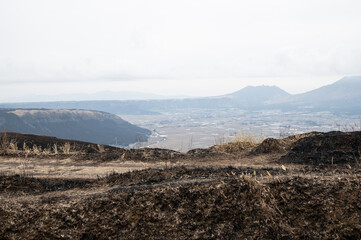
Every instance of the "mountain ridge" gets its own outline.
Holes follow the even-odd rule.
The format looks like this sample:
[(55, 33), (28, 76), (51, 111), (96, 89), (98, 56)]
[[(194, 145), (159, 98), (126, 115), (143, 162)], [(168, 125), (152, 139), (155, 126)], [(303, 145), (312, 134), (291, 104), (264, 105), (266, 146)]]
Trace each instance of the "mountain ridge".
[(163, 111), (175, 111), (178, 109), (190, 109), (194, 108), (205, 109), (214, 109), (237, 108), (247, 110), (277, 109), (281, 110), (324, 111), (328, 111), (338, 113), (357, 114), (361, 114), (361, 76), (353, 76), (351, 77), (345, 77), (331, 84), (300, 94), (290, 94), (276, 86), (248, 86), (232, 93), (218, 96), (209, 97), (157, 100), (140, 100), (112, 101), (76, 101), (25, 103), (16, 103), (0, 104), (0, 108), (38, 108), (61, 109), (87, 109), (125, 115), (141, 115), (158, 114)]

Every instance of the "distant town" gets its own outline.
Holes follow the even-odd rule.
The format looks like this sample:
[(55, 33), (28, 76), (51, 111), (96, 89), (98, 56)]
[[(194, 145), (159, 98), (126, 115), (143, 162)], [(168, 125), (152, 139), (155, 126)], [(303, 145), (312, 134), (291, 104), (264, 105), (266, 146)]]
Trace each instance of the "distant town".
[(194, 110), (165, 112), (159, 115), (119, 115), (124, 119), (138, 126), (152, 130), (152, 134), (147, 142), (141, 143), (136, 143), (130, 146), (134, 148), (141, 147), (152, 147), (165, 148), (183, 152), (187, 151), (194, 148), (202, 148), (232, 140), (233, 137), (239, 134), (251, 135), (258, 139), (271, 137), (274, 138), (281, 138), (291, 135), (314, 131), (324, 132), (333, 131), (350, 131), (361, 130), (361, 115), (346, 116), (325, 111), (319, 112), (292, 111), (286, 112), (278, 110), (248, 111), (237, 109), (228, 109), (216, 111), (201, 109), (192, 109)]

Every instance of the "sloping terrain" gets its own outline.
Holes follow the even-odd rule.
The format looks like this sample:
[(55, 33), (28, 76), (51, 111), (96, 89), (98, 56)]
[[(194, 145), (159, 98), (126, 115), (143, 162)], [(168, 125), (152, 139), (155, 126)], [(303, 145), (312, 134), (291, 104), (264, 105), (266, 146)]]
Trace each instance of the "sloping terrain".
[(10, 132), (16, 132), (52, 136), (60, 138), (91, 142), (102, 144), (114, 144), (127, 146), (128, 144), (146, 140), (151, 131), (135, 126), (115, 115), (107, 113), (87, 110), (58, 110), (36, 109), (0, 109), (0, 128), (5, 129)]
[(351, 77), (345, 77), (334, 83), (305, 93), (293, 95), (287, 98), (283, 99), (278, 106), (284, 109), (286, 108), (301, 109), (307, 109), (310, 111), (329, 111), (337, 113), (360, 114), (361, 104), (361, 76), (355, 76)]
[[(325, 133), (313, 132), (281, 139), (267, 139), (258, 144), (247, 142), (214, 146), (208, 149), (196, 149), (184, 154), (164, 149), (138, 149), (128, 150), (81, 142), (71, 142), (72, 150), (66, 153), (28, 151), (26, 156), (21, 149), (12, 149), (11, 140), (16, 134), (7, 134), (7, 141), (1, 140), (9, 148), (0, 152), (0, 199), (0, 236), (4, 239), (192, 239), (361, 239), (361, 176), (360, 155), (356, 154), (361, 145), (361, 132), (335, 132)], [(59, 146), (65, 145), (68, 140), (18, 135), (18, 139), (24, 140), (44, 146), (56, 141)], [(37, 175), (37, 169), (53, 163), (54, 168), (63, 168), (72, 173), (66, 177), (62, 175)], [(13, 174), (3, 172), (4, 167), (16, 167), (21, 161), (31, 163)], [(121, 166), (143, 164), (143, 169), (121, 173)], [(99, 169), (85, 178), (80, 175), (81, 169), (91, 167)], [(113, 171), (104, 172), (104, 164), (112, 164)], [(334, 156), (334, 162), (325, 161), (330, 156)], [(349, 159), (354, 154), (354, 162)]]

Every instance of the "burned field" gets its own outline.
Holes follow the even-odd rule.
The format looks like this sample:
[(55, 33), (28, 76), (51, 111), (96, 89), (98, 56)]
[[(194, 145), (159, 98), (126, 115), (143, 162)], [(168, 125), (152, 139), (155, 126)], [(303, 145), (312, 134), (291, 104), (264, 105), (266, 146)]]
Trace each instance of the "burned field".
[[(72, 156), (59, 156), (81, 163), (85, 158), (103, 155), (103, 158), (94, 159), (95, 164), (110, 159), (107, 154), (120, 159), (144, 162), (167, 161), (174, 164), (123, 173), (110, 172), (103, 176), (90, 178), (39, 178), (30, 174), (4, 174), (0, 176), (0, 236), (4, 239), (205, 239), (361, 239), (361, 171), (359, 150), (361, 146), (361, 132), (348, 133), (333, 132), (331, 133), (314, 133), (277, 140), (266, 140), (260, 144), (245, 144), (240, 147), (225, 146), (194, 150), (186, 154), (157, 149), (126, 150), (100, 148), (96, 151), (86, 154), (77, 153)], [(42, 160), (56, 158), (54, 154), (50, 156), (41, 155)], [(13, 157), (10, 154), (3, 154), (2, 159)], [(170, 158), (164, 158), (168, 153)]]

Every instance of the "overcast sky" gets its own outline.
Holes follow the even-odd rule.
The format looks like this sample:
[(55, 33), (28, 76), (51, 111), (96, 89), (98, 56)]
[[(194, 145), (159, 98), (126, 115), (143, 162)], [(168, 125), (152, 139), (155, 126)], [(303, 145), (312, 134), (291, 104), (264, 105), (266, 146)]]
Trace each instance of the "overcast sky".
[(124, 90), (146, 92), (167, 95), (191, 95), (196, 96), (215, 95), (235, 91), (248, 85), (276, 85), (291, 93), (298, 93), (313, 89), (333, 82), (346, 75), (361, 75), (361, 0), (252, 0), (247, 1), (233, 0), (97, 0), (30, 0), (0, 0), (0, 99), (31, 94), (89, 93), (107, 90), (118, 91)]

